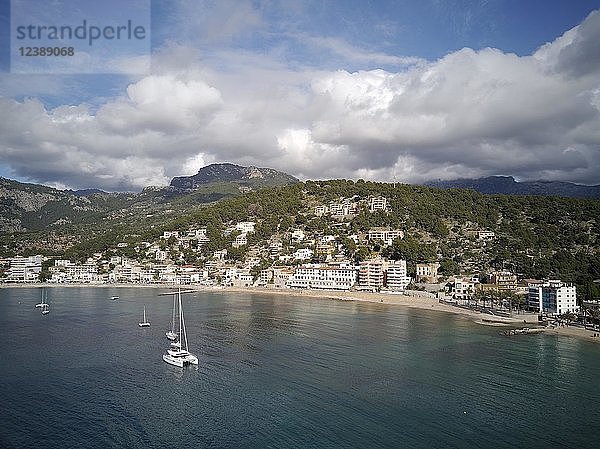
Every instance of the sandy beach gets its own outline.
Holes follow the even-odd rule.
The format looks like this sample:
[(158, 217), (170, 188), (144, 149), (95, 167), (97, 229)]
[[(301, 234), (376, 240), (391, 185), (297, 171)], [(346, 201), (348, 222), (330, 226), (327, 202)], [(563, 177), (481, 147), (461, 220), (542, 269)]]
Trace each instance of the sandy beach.
[[(306, 290), (294, 289), (281, 289), (258, 287), (215, 287), (195, 285), (184, 285), (183, 289), (193, 289), (205, 292), (223, 292), (235, 294), (244, 294), (253, 293), (312, 299), (320, 299), (363, 302), (444, 312), (463, 316), (481, 325), (505, 327), (528, 327), (533, 328), (538, 326), (537, 314), (533, 313), (522, 314), (511, 317), (494, 316), (442, 303), (436, 299), (424, 296), (414, 295), (351, 291)], [(150, 288), (173, 289), (178, 288), (178, 285), (168, 284), (62, 284), (39, 283), (35, 284), (0, 284), (0, 288), (37, 288), (44, 287), (89, 288)], [(553, 335), (579, 338), (594, 342), (600, 342), (600, 332), (571, 326), (543, 327), (543, 333)]]

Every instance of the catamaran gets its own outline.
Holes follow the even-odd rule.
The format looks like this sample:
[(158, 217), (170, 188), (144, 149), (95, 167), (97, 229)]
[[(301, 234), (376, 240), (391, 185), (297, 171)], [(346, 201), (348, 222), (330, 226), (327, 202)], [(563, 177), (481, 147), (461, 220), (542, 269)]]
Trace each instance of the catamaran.
[(165, 362), (175, 366), (182, 367), (189, 365), (198, 365), (198, 358), (188, 351), (188, 344), (181, 298), (181, 288), (178, 291), (178, 308), (179, 312), (178, 331), (178, 340), (171, 343), (169, 347), (163, 355), (163, 359)]
[(147, 321), (146, 316), (146, 312), (145, 307), (144, 305), (143, 314), (143, 321), (139, 323), (138, 322), (139, 327), (148, 327), (150, 326), (150, 322)]

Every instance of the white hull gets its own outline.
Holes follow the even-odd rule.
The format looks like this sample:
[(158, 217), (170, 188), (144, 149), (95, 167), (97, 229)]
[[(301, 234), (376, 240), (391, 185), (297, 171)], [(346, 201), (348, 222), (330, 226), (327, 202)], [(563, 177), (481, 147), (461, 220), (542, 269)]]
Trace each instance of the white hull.
[[(170, 345), (169, 349), (163, 354), (163, 360), (167, 363), (179, 367), (184, 367), (188, 365), (198, 365), (198, 359), (195, 355), (191, 354), (188, 350), (187, 334), (185, 328), (185, 323), (181, 299), (181, 291), (179, 288), (178, 295), (178, 302), (174, 304), (172, 329), (165, 334), (169, 340), (173, 341)], [(174, 333), (176, 304), (178, 306), (179, 314), (178, 333)]]
[(138, 322), (139, 327), (150, 327), (150, 322), (147, 321), (146, 316), (145, 306), (144, 305), (143, 316), (143, 321), (139, 323)]
[(44, 306), (44, 303), (39, 303), (35, 305), (36, 308), (40, 308)]
[(198, 365), (198, 361), (197, 357), (190, 353), (184, 356), (174, 356), (168, 353), (163, 354), (163, 360), (167, 363), (175, 366), (182, 367), (189, 365)]

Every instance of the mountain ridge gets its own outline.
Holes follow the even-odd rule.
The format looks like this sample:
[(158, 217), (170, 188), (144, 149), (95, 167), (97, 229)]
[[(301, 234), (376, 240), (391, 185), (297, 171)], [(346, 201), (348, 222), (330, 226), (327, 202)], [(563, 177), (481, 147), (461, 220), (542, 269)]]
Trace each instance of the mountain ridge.
[(298, 183), (298, 179), (286, 173), (269, 168), (261, 168), (253, 166), (246, 167), (230, 163), (220, 163), (216, 164), (210, 164), (199, 169), (197, 174), (189, 176), (182, 176), (174, 177), (171, 181), (170, 186), (188, 190), (197, 188), (199, 186), (216, 182), (231, 182), (250, 187), (265, 187)]
[(441, 181), (429, 181), (423, 184), (433, 188), (447, 189), (454, 188), (471, 189), (484, 194), (524, 195), (547, 196), (553, 196), (575, 198), (584, 198), (595, 199), (600, 198), (600, 185), (593, 185), (591, 186), (561, 181), (545, 181), (541, 180), (517, 182), (513, 176), (491, 176), (480, 178), (464, 178), (453, 180)]

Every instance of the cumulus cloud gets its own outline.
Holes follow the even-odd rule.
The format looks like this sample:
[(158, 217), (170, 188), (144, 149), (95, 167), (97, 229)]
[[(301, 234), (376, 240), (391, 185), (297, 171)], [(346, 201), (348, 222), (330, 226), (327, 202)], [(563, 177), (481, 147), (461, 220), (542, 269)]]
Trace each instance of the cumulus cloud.
[[(232, 162), (274, 167), (303, 178), (358, 178), (412, 182), (509, 173), (523, 179), (552, 179), (599, 184), (600, 162), (600, 56), (597, 43), (600, 32), (600, 13), (592, 13), (584, 22), (526, 57), (487, 48), (477, 51), (466, 47), (435, 61), (406, 61), (409, 66), (395, 72), (378, 69), (353, 72), (290, 68), (272, 55), (220, 52), (218, 65), (199, 57), (192, 47), (172, 45), (162, 50), (153, 61), (154, 73), (129, 84), (120, 96), (106, 100), (97, 108), (72, 104), (48, 109), (40, 100), (0, 99), (0, 157), (18, 177), (79, 187), (98, 187), (110, 190), (138, 189), (151, 184), (166, 184), (172, 176), (192, 173), (207, 162)], [(344, 51), (353, 51), (335, 41), (319, 42)], [(359, 58), (388, 56), (359, 54)]]

